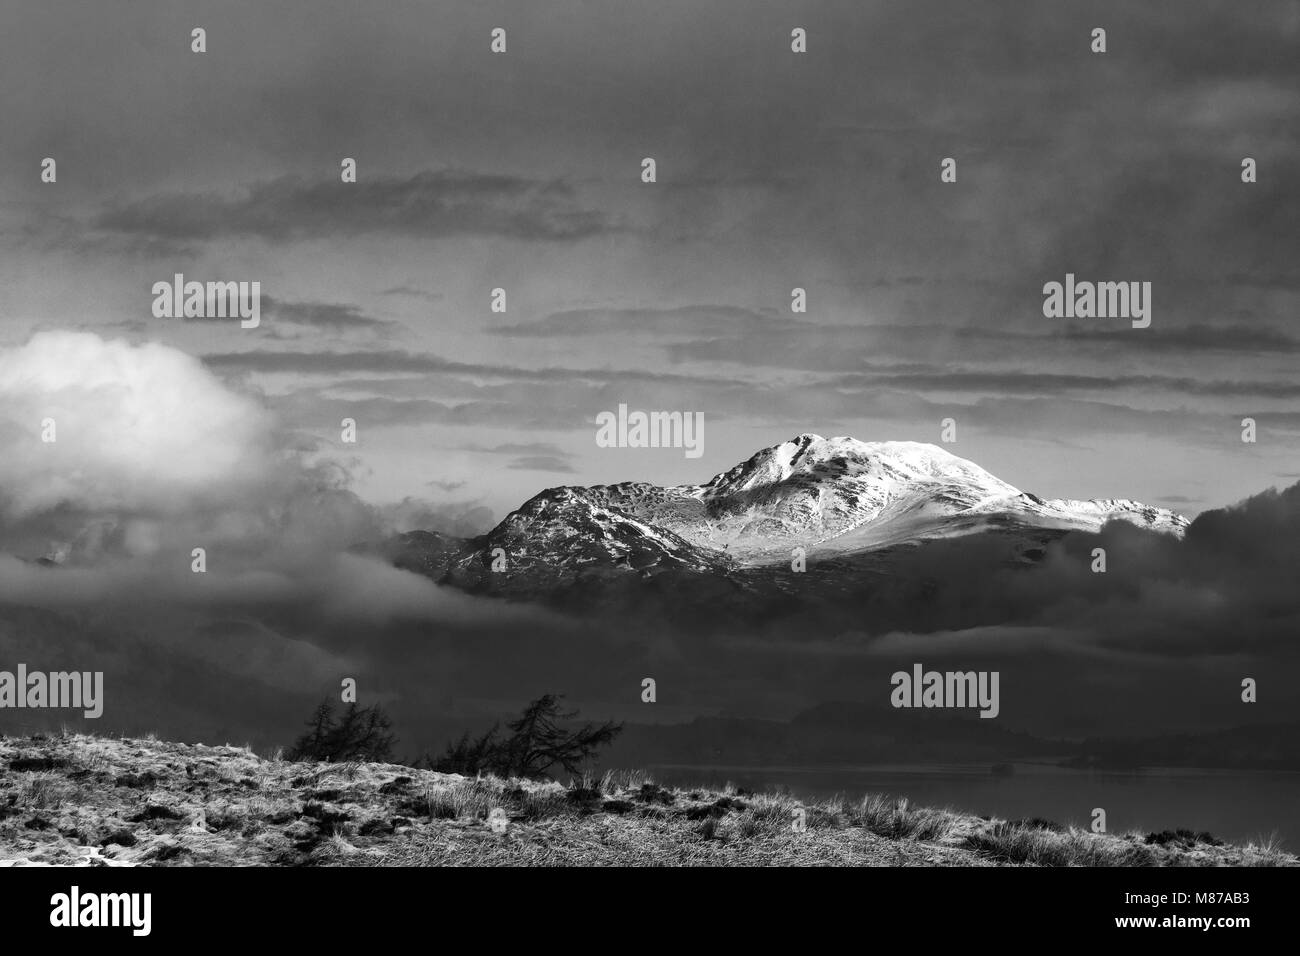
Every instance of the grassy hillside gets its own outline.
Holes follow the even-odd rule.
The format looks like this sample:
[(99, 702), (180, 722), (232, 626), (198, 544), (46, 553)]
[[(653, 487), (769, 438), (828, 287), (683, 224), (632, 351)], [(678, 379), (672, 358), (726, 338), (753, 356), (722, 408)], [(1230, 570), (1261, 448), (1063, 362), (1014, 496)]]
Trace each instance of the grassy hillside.
[(603, 777), (562, 783), (470, 778), (378, 763), (315, 764), (260, 757), (248, 749), (68, 734), (0, 739), (0, 865), (786, 865), (917, 866), (1047, 865), (1296, 865), (1296, 857), (1269, 846), (1222, 846), (1207, 835), (1186, 833), (1101, 835), (1040, 821), (1002, 821), (910, 805), (882, 796), (807, 804), (783, 795), (662, 788), (638, 773), (608, 773)]

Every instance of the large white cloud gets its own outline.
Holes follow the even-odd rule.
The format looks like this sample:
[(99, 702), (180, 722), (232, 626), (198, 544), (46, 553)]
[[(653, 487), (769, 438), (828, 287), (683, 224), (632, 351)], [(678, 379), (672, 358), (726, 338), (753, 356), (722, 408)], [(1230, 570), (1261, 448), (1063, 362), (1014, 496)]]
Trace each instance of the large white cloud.
[[(83, 332), (52, 331), (39, 333), (23, 346), (0, 349), (0, 508), (6, 518), (22, 518), (57, 508), (86, 512), (174, 513), (231, 493), (235, 487), (264, 480), (275, 456), (271, 419), (257, 401), (229, 390), (195, 358), (162, 344), (136, 345)], [(55, 441), (46, 443), (41, 437), (47, 420), (53, 422)]]
[[(381, 515), (347, 488), (347, 474), (329, 462), (313, 462), (307, 444), (279, 428), (273, 415), (254, 398), (233, 391), (187, 353), (159, 344), (135, 345), (80, 332), (44, 332), (21, 346), (0, 351), (0, 601), (49, 607), (138, 606), (138, 602), (238, 611), (309, 607), (333, 617), (463, 616), (472, 600), (458, 594), (440, 596), (432, 582), (350, 551), (382, 540), (387, 531)], [(203, 575), (192, 571), (192, 549), (204, 548), (207, 566)], [(30, 561), (46, 556), (65, 566), (54, 574)], [(42, 442), (42, 421), (54, 420), (56, 441)]]

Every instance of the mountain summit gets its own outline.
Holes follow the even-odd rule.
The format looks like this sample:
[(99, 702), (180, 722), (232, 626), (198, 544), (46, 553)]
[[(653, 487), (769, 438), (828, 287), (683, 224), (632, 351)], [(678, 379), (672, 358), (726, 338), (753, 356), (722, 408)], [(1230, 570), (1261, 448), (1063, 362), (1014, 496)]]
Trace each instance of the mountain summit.
[[(1126, 499), (1044, 499), (1021, 490), (937, 446), (912, 442), (869, 442), (806, 433), (759, 452), (705, 484), (663, 487), (641, 482), (547, 489), (525, 503), (484, 536), (462, 542), (422, 531), (405, 535), (397, 563), (469, 589), (531, 594), (598, 579), (651, 577), (669, 571), (709, 577), (744, 578), (749, 570), (789, 568), (793, 548), (803, 548), (809, 562), (830, 561), (838, 567), (861, 566), (901, 547), (973, 535), (1003, 536), (1027, 552), (1069, 531), (1097, 532), (1108, 521), (1124, 521), (1148, 530), (1181, 536), (1189, 522), (1179, 514)], [(509, 574), (492, 573), (492, 556), (503, 557)]]
[(703, 486), (665, 490), (702, 503), (705, 521), (684, 527), (666, 522), (673, 530), (700, 545), (721, 543), (737, 560), (761, 562), (775, 551), (785, 555), (793, 547), (841, 553), (1008, 527), (1025, 526), (1062, 531), (1075, 530), (1096, 531), (1109, 520), (1123, 520), (1154, 530), (1181, 535), (1188, 524), (1184, 517), (1130, 500), (1046, 500), (1018, 489), (972, 463), (934, 445), (911, 442), (864, 442), (845, 437), (827, 438), (807, 433), (763, 451)]

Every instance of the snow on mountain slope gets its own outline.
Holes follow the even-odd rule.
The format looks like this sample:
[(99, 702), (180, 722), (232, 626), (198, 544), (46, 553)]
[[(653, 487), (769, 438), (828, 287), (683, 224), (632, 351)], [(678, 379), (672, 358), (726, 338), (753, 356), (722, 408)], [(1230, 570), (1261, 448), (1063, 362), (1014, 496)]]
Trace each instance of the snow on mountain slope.
[[(788, 566), (793, 548), (802, 546), (810, 559), (852, 556), (857, 560), (898, 546), (979, 533), (1009, 534), (1036, 548), (1046, 536), (1073, 530), (1096, 531), (1109, 520), (1123, 520), (1153, 530), (1181, 536), (1187, 525), (1185, 517), (1128, 500), (1046, 500), (1022, 491), (937, 446), (911, 442), (869, 442), (804, 434), (760, 452), (703, 485), (663, 487), (637, 482), (604, 486), (551, 488), (533, 497), (486, 535), (457, 545), (408, 539), (403, 561), (424, 572), (470, 588), (531, 588), (541, 579), (555, 587), (630, 574), (644, 579), (669, 574), (724, 576), (739, 569)], [(492, 557), (505, 555), (510, 575), (492, 573)]]
[(762, 451), (704, 485), (661, 488), (636, 482), (581, 490), (594, 505), (618, 510), (704, 549), (721, 550), (741, 565), (788, 561), (791, 548), (802, 545), (810, 555), (865, 551), (916, 541), (987, 531), (1029, 528), (1096, 531), (1109, 520), (1123, 520), (1152, 530), (1181, 535), (1188, 521), (1172, 512), (1127, 500), (1046, 500), (1026, 493), (937, 446), (911, 442), (871, 442), (804, 434)]
[[(560, 487), (546, 490), (532, 498), (485, 535), (462, 543), (457, 553), (449, 554), (443, 544), (429, 545), (408, 533), (398, 564), (438, 578), (442, 577), (463, 588), (529, 596), (544, 582), (546, 590), (559, 591), (576, 585), (606, 582), (631, 575), (644, 579), (675, 573), (725, 576), (734, 564), (725, 553), (698, 546), (666, 528), (654, 526), (634, 514), (610, 505), (598, 489)], [(494, 564), (500, 560), (504, 574), (495, 572)]]

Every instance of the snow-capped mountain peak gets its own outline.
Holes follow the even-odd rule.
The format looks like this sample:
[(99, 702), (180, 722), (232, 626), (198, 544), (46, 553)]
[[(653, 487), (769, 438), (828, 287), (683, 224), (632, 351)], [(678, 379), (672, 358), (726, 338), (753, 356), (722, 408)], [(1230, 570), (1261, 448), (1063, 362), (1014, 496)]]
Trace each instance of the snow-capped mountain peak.
[(1181, 536), (1188, 523), (1181, 515), (1126, 499), (1045, 499), (1021, 490), (937, 445), (899, 441), (871, 442), (805, 433), (760, 451), (704, 484), (662, 487), (642, 482), (548, 489), (522, 505), (454, 562), (463, 578), (485, 585), (499, 576), (488, 573), (484, 555), (498, 553), (552, 577), (573, 578), (631, 571), (650, 576), (669, 569), (724, 576), (731, 568), (788, 566), (794, 548), (802, 548), (809, 560), (868, 554), (904, 545), (975, 534), (1009, 535), (1030, 549), (1068, 530), (1095, 532), (1109, 521), (1125, 521), (1146, 529)]
[[(687, 540), (704, 547), (722, 547), (735, 560), (760, 563), (787, 557), (791, 548), (837, 553), (867, 550), (926, 539), (1021, 527), (1097, 531), (1107, 520), (1123, 520), (1149, 529), (1180, 535), (1188, 523), (1182, 516), (1126, 499), (1048, 500), (1026, 493), (971, 462), (933, 444), (900, 441), (866, 442), (848, 437), (828, 438), (805, 432), (788, 441), (765, 449), (703, 485), (671, 488), (647, 501), (626, 500), (622, 506), (640, 510)], [(687, 506), (686, 501), (698, 502), (698, 511)]]
[(989, 489), (996, 493), (1015, 494), (1019, 492), (974, 464), (932, 444), (896, 441), (868, 443), (847, 437), (826, 438), (805, 432), (791, 440), (758, 452), (747, 461), (717, 476), (704, 487), (714, 496), (733, 494), (786, 481), (800, 475), (818, 479), (859, 479), (880, 482), (945, 480)]

